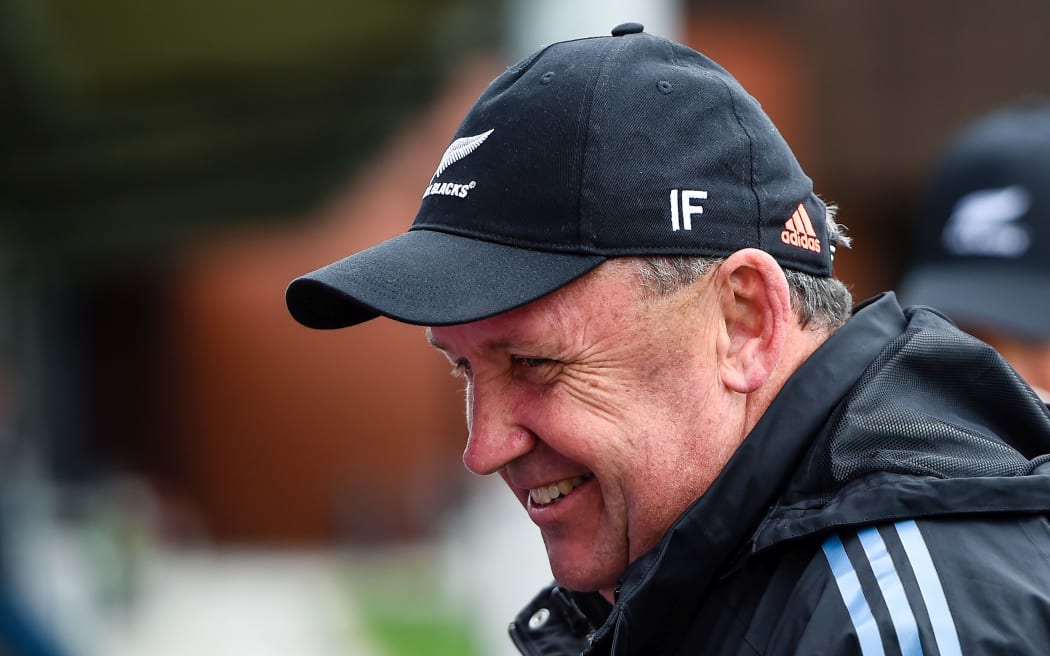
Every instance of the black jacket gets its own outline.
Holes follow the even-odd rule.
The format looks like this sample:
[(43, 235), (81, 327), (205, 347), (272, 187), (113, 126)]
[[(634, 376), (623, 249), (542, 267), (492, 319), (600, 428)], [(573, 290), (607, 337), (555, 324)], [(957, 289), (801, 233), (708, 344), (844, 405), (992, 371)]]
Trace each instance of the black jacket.
[(595, 654), (625, 656), (783, 654), (1050, 654), (1050, 455), (1050, 411), (999, 355), (928, 308), (901, 308), (891, 292), (857, 307), (851, 320), (822, 345), (793, 375), (710, 489), (679, 518), (656, 548), (633, 563), (621, 578), (615, 606), (595, 594), (573, 593), (554, 585), (543, 591), (510, 625), (511, 638), (527, 655)]

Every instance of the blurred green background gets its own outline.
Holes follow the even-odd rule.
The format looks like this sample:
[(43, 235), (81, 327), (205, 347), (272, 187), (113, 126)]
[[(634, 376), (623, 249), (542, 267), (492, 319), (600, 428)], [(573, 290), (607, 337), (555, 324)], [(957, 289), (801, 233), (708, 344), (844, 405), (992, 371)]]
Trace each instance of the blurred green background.
[(0, 118), (4, 126), (0, 152), (0, 211), (8, 247), (45, 251), (57, 260), (106, 257), (133, 249), (169, 250), (187, 236), (222, 223), (294, 216), (313, 205), (371, 155), (388, 133), (436, 92), (446, 70), (469, 52), (497, 47), (501, 39), (499, 4), (465, 0), (406, 0), (378, 3), (313, 0), (292, 3), (188, 0), (175, 3), (123, 0), (96, 3), (79, 0), (4, 0), (0, 5)]

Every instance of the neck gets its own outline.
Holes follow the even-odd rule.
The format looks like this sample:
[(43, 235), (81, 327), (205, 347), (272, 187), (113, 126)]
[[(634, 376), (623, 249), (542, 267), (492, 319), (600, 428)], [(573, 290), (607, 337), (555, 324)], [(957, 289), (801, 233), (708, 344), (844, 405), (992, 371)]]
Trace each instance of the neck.
[(768, 380), (758, 389), (748, 395), (744, 432), (744, 437), (748, 434), (768, 408), (787, 380), (835, 330), (831, 329), (812, 330), (795, 325), (788, 336), (783, 354)]

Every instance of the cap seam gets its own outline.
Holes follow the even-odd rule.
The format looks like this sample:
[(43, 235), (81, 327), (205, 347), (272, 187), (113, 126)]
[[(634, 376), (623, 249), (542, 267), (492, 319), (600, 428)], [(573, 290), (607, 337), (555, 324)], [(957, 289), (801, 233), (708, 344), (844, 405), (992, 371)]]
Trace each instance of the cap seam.
[(756, 234), (754, 243), (762, 250), (767, 250), (763, 238), (764, 216), (761, 198), (756, 189), (754, 168), (754, 140), (743, 121), (737, 107), (736, 99), (727, 81), (719, 76), (714, 76), (726, 91), (734, 117), (747, 141), (748, 188), (754, 198), (757, 215), (755, 223)]
[(418, 224), (410, 227), (409, 231), (423, 230), (456, 236), (475, 239), (489, 243), (532, 251), (587, 256), (611, 257), (645, 255), (667, 255), (695, 253), (710, 256), (727, 255), (731, 252), (725, 249), (699, 247), (695, 244), (657, 247), (647, 246), (600, 247), (595, 245), (561, 246), (547, 242), (508, 239), (501, 235), (495, 236), (491, 234), (459, 228), (453, 229), (447, 226), (432, 224)]
[[(517, 72), (517, 79), (521, 79), (534, 67), (544, 54), (556, 44), (550, 44), (538, 50), (532, 55), (530, 59), (518, 63), (518, 65), (510, 67), (504, 73), (514, 70)], [(492, 80), (489, 85), (494, 84), (497, 80)]]
[(676, 55), (674, 44), (667, 38), (659, 37), (668, 53), (670, 65), (680, 69), (681, 65)]
[(694, 254), (714, 257), (730, 255), (731, 250), (715, 248), (707, 248), (694, 243), (680, 246), (626, 246), (612, 248), (581, 244), (577, 246), (565, 245), (561, 246), (547, 242), (508, 239), (502, 235), (495, 236), (487, 233), (459, 228), (454, 229), (447, 226), (435, 224), (414, 224), (408, 231), (422, 230), (475, 239), (493, 244), (537, 252), (609, 258), (616, 257)]
[(594, 100), (600, 86), (604, 86), (608, 62), (618, 53), (623, 50), (627, 42), (624, 37), (609, 37), (609, 44), (596, 69), (594, 79), (581, 106), (579, 118), (579, 124), (583, 130), (583, 142), (578, 162), (578, 179), (576, 189), (577, 242), (582, 249), (585, 242), (588, 248), (595, 248), (590, 228), (589, 217), (587, 217), (585, 225), (583, 190), (590, 160), (591, 126), (591, 120), (594, 113)]
[(455, 236), (475, 239), (489, 243), (516, 248), (541, 252), (572, 254), (587, 256), (596, 255), (605, 255), (593, 246), (585, 246), (581, 243), (577, 246), (568, 245), (560, 246), (547, 242), (509, 238), (505, 235), (489, 233), (457, 227), (435, 224), (420, 223), (411, 225), (409, 231), (423, 230)]

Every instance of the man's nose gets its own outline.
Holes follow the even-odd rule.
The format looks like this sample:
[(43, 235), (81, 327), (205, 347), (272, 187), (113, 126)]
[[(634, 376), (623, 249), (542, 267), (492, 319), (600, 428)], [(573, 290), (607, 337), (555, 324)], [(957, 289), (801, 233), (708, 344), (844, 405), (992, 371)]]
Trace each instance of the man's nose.
[(468, 437), (463, 459), (466, 468), (475, 474), (486, 475), (498, 472), (510, 462), (532, 450), (536, 439), (532, 433), (517, 422), (512, 391), (495, 387), (485, 387), (473, 384), (467, 395), (467, 415)]

